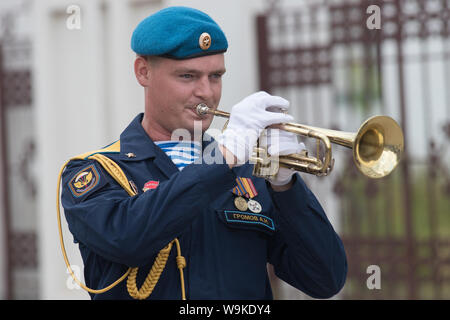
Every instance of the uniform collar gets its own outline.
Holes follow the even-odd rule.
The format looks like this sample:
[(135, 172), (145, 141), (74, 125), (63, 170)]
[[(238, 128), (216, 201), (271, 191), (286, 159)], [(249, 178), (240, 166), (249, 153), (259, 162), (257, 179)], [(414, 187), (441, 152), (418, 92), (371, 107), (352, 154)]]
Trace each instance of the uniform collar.
[(128, 161), (138, 161), (150, 158), (156, 157), (157, 153), (157, 147), (148, 135), (143, 128), (141, 124), (144, 114), (140, 112), (122, 133), (120, 136), (120, 143), (121, 147), (120, 154), (120, 159)]

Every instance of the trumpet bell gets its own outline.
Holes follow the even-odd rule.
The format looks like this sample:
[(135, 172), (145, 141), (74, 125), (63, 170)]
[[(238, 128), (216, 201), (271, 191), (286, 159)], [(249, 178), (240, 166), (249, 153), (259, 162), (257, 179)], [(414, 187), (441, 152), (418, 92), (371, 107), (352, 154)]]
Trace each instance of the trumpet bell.
[(395, 120), (387, 116), (375, 116), (368, 119), (360, 126), (353, 143), (353, 156), (354, 162), (359, 171), (370, 178), (381, 178), (391, 173), (400, 161), (404, 147), (404, 139), (402, 130)]

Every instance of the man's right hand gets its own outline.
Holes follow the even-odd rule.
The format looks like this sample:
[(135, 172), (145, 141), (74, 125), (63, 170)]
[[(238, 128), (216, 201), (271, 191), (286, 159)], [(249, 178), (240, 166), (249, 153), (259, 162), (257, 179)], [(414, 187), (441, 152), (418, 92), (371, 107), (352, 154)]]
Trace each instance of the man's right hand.
[(247, 162), (260, 135), (265, 128), (273, 124), (285, 123), (293, 121), (293, 117), (285, 113), (269, 111), (270, 107), (276, 107), (286, 111), (289, 107), (289, 101), (277, 96), (273, 96), (261, 91), (250, 95), (234, 106), (232, 108), (229, 122), (227, 127), (217, 140), (219, 144), (226, 148), (224, 155), (229, 165), (227, 154), (229, 150), (237, 160), (236, 164), (241, 165)]

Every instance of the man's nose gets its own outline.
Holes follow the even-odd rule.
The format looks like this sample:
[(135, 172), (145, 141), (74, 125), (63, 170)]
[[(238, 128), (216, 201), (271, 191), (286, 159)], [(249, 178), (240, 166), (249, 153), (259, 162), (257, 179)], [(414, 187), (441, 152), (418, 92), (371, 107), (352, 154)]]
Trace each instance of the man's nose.
[(194, 93), (196, 96), (204, 100), (206, 100), (212, 97), (213, 95), (213, 90), (210, 82), (209, 77), (205, 76), (200, 78), (197, 82), (196, 87)]

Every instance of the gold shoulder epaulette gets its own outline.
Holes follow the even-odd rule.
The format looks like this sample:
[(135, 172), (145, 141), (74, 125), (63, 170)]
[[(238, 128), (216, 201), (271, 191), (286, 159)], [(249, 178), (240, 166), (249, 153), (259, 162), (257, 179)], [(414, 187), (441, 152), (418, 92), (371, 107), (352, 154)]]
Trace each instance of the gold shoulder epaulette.
[(112, 153), (116, 153), (120, 152), (120, 140), (117, 140), (117, 141), (113, 143), (102, 149), (87, 152), (76, 156), (71, 159), (72, 160), (80, 160), (87, 159), (91, 156), (95, 154)]
[(84, 153), (74, 157), (70, 160), (86, 160), (88, 159), (95, 160), (116, 180), (122, 188), (124, 188), (130, 196), (136, 195), (136, 192), (132, 189), (128, 180), (126, 176), (120, 166), (106, 156), (105, 154), (112, 153), (116, 153), (120, 152), (120, 139), (112, 144), (102, 149), (97, 150)]

